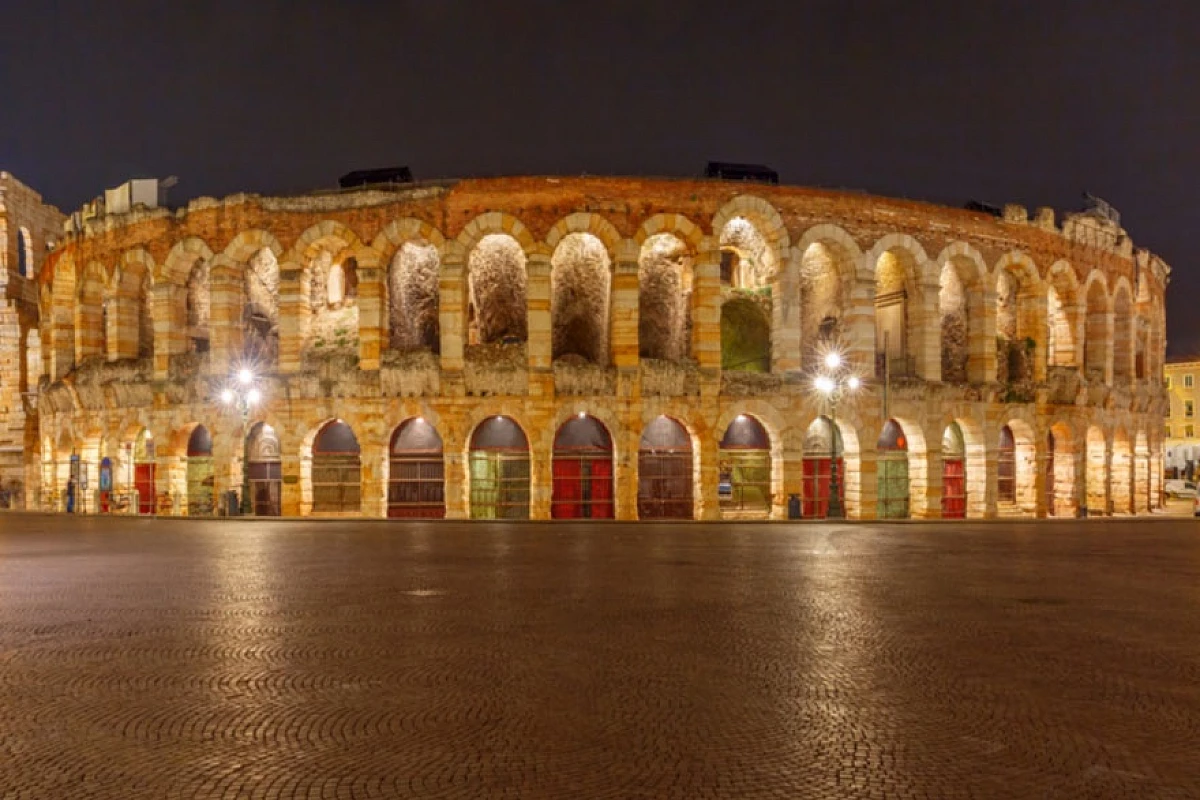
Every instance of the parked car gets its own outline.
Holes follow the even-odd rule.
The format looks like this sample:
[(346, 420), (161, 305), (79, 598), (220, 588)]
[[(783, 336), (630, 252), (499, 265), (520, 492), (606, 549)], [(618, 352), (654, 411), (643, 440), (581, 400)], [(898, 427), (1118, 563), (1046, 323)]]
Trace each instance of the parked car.
[(1183, 480), (1174, 479), (1172, 480), (1167, 480), (1164, 485), (1164, 490), (1167, 496), (1171, 498), (1196, 498), (1198, 494), (1196, 484), (1192, 482)]

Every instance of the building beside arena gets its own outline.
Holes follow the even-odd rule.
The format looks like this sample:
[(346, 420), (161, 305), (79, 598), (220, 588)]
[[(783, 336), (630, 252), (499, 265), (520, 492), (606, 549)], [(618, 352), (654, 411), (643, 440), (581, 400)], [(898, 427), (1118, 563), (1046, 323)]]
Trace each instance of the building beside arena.
[[(24, 347), (18, 392), (30, 387), (25, 423), (24, 497), (29, 505), (62, 509), (70, 485), (77, 510), (210, 515), (245, 476), (253, 511), (260, 515), (357, 515), (394, 517), (693, 519), (823, 517), (835, 490), (851, 518), (1143, 513), (1159, 505), (1162, 480), (1166, 263), (1133, 243), (1106, 206), (1058, 217), (1049, 209), (960, 209), (851, 193), (718, 180), (522, 177), (371, 186), (302, 196), (202, 198), (170, 211), (137, 184), (64, 220), (44, 211), (25, 239), (39, 249), (57, 223), (55, 249), (22, 262), (29, 274), (16, 277), (11, 224), (7, 249), (12, 341)], [(832, 351), (861, 384), (830, 396), (826, 360)]]

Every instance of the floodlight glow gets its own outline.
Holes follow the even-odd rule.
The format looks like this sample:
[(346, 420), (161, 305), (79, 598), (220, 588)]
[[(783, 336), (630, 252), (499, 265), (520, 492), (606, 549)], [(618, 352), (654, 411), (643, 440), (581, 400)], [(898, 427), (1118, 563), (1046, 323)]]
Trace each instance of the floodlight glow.
[(250, 384), (253, 380), (253, 374), (249, 368), (241, 368), (238, 373), (238, 381), (244, 385)]
[(247, 400), (250, 405), (254, 405), (258, 403), (261, 399), (261, 392), (257, 389), (251, 389), (247, 395)]
[(827, 376), (822, 375), (816, 378), (815, 385), (818, 390), (824, 394), (830, 394), (834, 388), (833, 380)]
[(233, 399), (233, 394), (231, 390), (226, 389), (221, 392), (221, 398), (224, 403), (228, 404), (232, 403)]
[(825, 366), (830, 369), (836, 369), (840, 367), (842, 362), (840, 354), (835, 351), (833, 351), (826, 354), (824, 358)]
[(858, 389), (861, 385), (861, 380), (856, 376), (850, 376), (847, 382), (848, 388), (853, 391)]

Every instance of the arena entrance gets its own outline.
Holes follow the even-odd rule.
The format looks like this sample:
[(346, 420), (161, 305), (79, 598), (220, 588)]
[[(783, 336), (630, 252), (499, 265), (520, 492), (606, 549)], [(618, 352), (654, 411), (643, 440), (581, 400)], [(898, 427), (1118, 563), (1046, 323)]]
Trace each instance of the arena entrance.
[(521, 427), (509, 417), (494, 416), (479, 424), (472, 435), (469, 447), (470, 513), (472, 519), (497, 519), (524, 520), (529, 518), (530, 480), (530, 465), (528, 441)]
[(314, 440), (312, 451), (312, 511), (318, 513), (357, 513), (361, 511), (361, 470), (360, 447), (352, 430), (344, 421), (338, 419), (326, 423), (320, 430)]
[(155, 447), (152, 434), (146, 429), (141, 429), (135, 440), (133, 450), (134, 478), (134, 486), (138, 496), (138, 513), (142, 515), (153, 515), (156, 511), (156, 476)]
[(845, 509), (845, 449), (840, 430), (827, 417), (821, 416), (814, 420), (806, 431), (803, 447), (802, 488), (802, 517), (822, 519), (827, 516), (831, 497), (831, 481), (834, 462), (832, 456), (837, 450), (838, 498)]
[(693, 518), (693, 493), (694, 475), (692, 441), (685, 428), (678, 422), (666, 416), (659, 416), (647, 425), (641, 437), (638, 461), (638, 515), (641, 520), (660, 519), (689, 520)]
[(877, 518), (882, 519), (908, 519), (910, 512), (908, 457), (907, 440), (902, 427), (892, 418), (885, 425), (877, 443)]
[(214, 509), (214, 471), (211, 436), (205, 426), (199, 424), (192, 432), (187, 445), (187, 515), (192, 516), (212, 516)]
[(595, 418), (581, 413), (564, 423), (559, 429), (554, 440), (551, 517), (555, 519), (614, 519), (612, 448), (611, 438), (605, 426)]
[(941, 506), (943, 519), (964, 519), (966, 515), (966, 497), (965, 440), (960, 426), (953, 421), (944, 431), (942, 442), (942, 497)]
[(999, 503), (1015, 504), (1017, 499), (1016, 462), (1016, 441), (1010, 426), (1006, 425), (1001, 428), (997, 461), (997, 499)]
[(248, 449), (249, 457), (247, 468), (249, 485), (253, 514), (257, 516), (281, 516), (281, 487), (282, 481), (280, 444), (275, 430), (265, 423), (257, 423), (250, 432)]
[(391, 518), (443, 518), (445, 514), (443, 442), (434, 426), (419, 416), (404, 422), (394, 432), (390, 445), (387, 515)]
[(718, 488), (719, 507), (726, 516), (762, 519), (769, 516), (772, 504), (771, 481), (771, 461), (769, 436), (759, 421), (748, 415), (738, 415), (727, 428), (718, 448), (719, 475)]

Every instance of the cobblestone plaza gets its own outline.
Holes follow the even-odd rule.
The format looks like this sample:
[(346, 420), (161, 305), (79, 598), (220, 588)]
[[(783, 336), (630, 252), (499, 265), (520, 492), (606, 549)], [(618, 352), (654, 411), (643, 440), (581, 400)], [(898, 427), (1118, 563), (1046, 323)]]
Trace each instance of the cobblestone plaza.
[(7, 516), (0, 529), (0, 798), (748, 797), (991, 798), (1192, 798), (1200, 796), (1200, 616), (1195, 613), (1200, 546), (1192, 520), (876, 525), (634, 525), (321, 522), (247, 522)]

